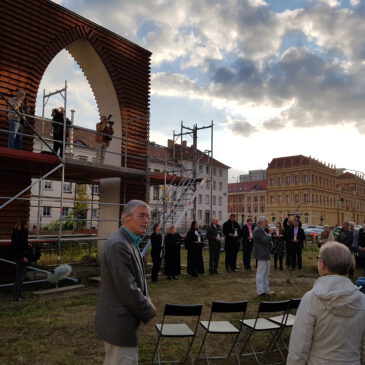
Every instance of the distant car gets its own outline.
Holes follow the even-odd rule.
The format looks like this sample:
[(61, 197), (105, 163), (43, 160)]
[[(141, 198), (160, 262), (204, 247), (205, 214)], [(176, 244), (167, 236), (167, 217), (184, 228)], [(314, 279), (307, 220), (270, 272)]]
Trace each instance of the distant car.
[(303, 228), (306, 235), (310, 235), (314, 236), (319, 235), (322, 231), (323, 233), (323, 227), (319, 225), (304, 225), (306, 226), (301, 228)]

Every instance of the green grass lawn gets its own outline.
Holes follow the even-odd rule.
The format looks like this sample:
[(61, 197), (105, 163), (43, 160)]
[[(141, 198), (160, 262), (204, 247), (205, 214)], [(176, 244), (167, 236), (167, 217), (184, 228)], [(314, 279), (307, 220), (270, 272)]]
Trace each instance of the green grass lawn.
[[(25, 364), (38, 365), (64, 365), (103, 364), (103, 344), (96, 340), (93, 326), (98, 290), (96, 286), (87, 286), (83, 289), (55, 295), (39, 296), (32, 296), (29, 290), (25, 292), (26, 300), (20, 303), (10, 303), (10, 292), (0, 292), (0, 364), (5, 365)], [(148, 324), (141, 326), (140, 355), (140, 364), (150, 363), (155, 341), (154, 324), (161, 321), (165, 303), (180, 303), (184, 304), (203, 303), (202, 319), (208, 319), (211, 301), (216, 300), (230, 301), (249, 300), (247, 318), (255, 316), (259, 303), (255, 289), (255, 273), (242, 270), (236, 273), (226, 273), (221, 266), (220, 275), (202, 275), (197, 278), (192, 278), (187, 275), (181, 275), (178, 280), (168, 281), (162, 274), (157, 283), (149, 283), (149, 292), (158, 310), (158, 316)], [(279, 300), (300, 297), (311, 288), (317, 276), (316, 265), (317, 247), (308, 245), (304, 251), (304, 271), (271, 271), (270, 278), (271, 289), (276, 293), (268, 300)], [(182, 348), (182, 344), (169, 345), (166, 356), (174, 356)], [(212, 344), (219, 349), (227, 343), (217, 338)], [(201, 340), (201, 333), (199, 333), (194, 347), (195, 351)], [(242, 254), (240, 252), (237, 264), (242, 267)], [(219, 362), (226, 364), (235, 363), (233, 356), (231, 361)], [(181, 263), (186, 263), (184, 250)], [(255, 364), (250, 360), (245, 360), (244, 364)], [(208, 253), (206, 249), (203, 256), (207, 259)], [(224, 252), (221, 257), (221, 262), (224, 263)], [(362, 272), (357, 272), (358, 276), (362, 276)], [(91, 273), (95, 274), (95, 266)], [(207, 272), (207, 261), (205, 267)]]

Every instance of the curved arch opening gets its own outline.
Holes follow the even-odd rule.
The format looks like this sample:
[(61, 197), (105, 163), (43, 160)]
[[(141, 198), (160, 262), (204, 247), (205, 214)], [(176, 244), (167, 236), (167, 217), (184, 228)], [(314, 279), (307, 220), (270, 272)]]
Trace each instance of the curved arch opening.
[[(107, 153), (105, 157), (105, 163), (110, 165), (121, 166), (121, 121), (119, 104), (113, 84), (109, 75), (104, 65), (95, 50), (87, 40), (78, 40), (69, 45), (54, 58), (47, 68), (42, 79), (37, 97), (36, 114), (42, 115), (42, 105), (43, 89), (48, 93), (64, 88), (64, 82), (66, 79), (68, 84), (67, 97), (67, 115), (70, 119), (70, 110), (75, 110), (75, 125), (95, 130), (96, 123), (99, 122), (101, 115), (113, 114), (114, 128), (114, 136), (117, 137), (112, 140), (108, 149), (112, 153)], [(63, 99), (59, 94), (49, 99), (44, 112), (44, 117), (50, 117), (52, 109), (63, 105)]]

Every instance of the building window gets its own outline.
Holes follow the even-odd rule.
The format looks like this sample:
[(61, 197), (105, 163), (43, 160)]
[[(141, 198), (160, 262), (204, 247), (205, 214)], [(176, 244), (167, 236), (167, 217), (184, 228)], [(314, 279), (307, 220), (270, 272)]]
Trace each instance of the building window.
[(303, 177), (303, 181), (304, 183), (308, 183), (309, 181), (309, 175), (308, 174), (304, 174)]
[(72, 191), (72, 186), (71, 182), (65, 182), (63, 185), (63, 191), (67, 193), (71, 193)]
[(222, 169), (219, 169), (219, 177), (222, 177), (222, 173), (223, 175)]
[(261, 206), (261, 213), (264, 213), (264, 206)]
[(202, 204), (202, 199), (203, 201), (202, 197), (202, 194), (199, 194), (198, 197), (198, 204)]
[(300, 176), (296, 175), (294, 177), (294, 182), (295, 184), (299, 184), (299, 177)]
[(209, 195), (206, 195), (205, 198), (205, 203), (208, 204), (209, 204), (210, 198), (209, 200)]
[(98, 185), (93, 185), (93, 186), (92, 190), (93, 194), (99, 194), (100, 190), (100, 186)]
[(51, 216), (51, 207), (49, 206), (44, 206), (43, 209), (43, 216)]
[(207, 189), (210, 189), (211, 183), (210, 181), (207, 181)]
[(280, 175), (277, 180), (278, 180), (278, 185), (282, 185), (282, 178)]
[(254, 202), (258, 202), (258, 200), (257, 196), (254, 196), (253, 199)]
[(220, 195), (218, 198), (218, 202), (219, 206), (222, 206), (222, 198)]
[(216, 217), (216, 211), (212, 211), (212, 217)]
[(242, 213), (245, 213), (245, 208), (246, 207), (242, 206)]
[(97, 208), (93, 208), (91, 212), (91, 217), (94, 218), (98, 218), (99, 214), (99, 209)]
[(222, 191), (222, 182), (219, 182), (219, 191)]
[(216, 181), (213, 180), (213, 190), (216, 190)]
[(196, 218), (195, 217), (194, 209), (191, 209), (191, 218), (192, 220)]
[(291, 177), (290, 176), (286, 176), (286, 184), (289, 185), (290, 185), (291, 181)]
[(278, 204), (282, 204), (282, 196), (280, 195), (278, 195)]
[(202, 217), (202, 210), (198, 210), (198, 219), (200, 219), (201, 221)]
[(218, 219), (221, 220), (222, 218), (222, 213), (220, 210), (218, 213)]
[(251, 197), (247, 197), (247, 202), (251, 202)]
[(308, 203), (309, 201), (309, 195), (308, 194), (304, 194), (304, 203)]
[(258, 212), (258, 208), (256, 207), (254, 207), (254, 213), (257, 213)]
[(215, 167), (213, 169), (213, 175), (216, 176), (217, 175), (217, 171)]
[(274, 178), (272, 178), (274, 177), (270, 178), (270, 185), (273, 186), (274, 184)]
[(271, 204), (274, 204), (274, 196), (270, 196), (270, 200)]
[(209, 176), (210, 172), (210, 167), (208, 164), (206, 167), (206, 174), (208, 174)]
[(216, 205), (216, 196), (213, 195), (212, 198), (212, 205)]
[(299, 194), (295, 194), (295, 203), (297, 204), (301, 203), (300, 202)]
[(290, 196), (288, 195), (286, 195), (286, 204), (290, 204)]
[(202, 173), (203, 173), (203, 165), (199, 165), (199, 172)]
[(153, 189), (153, 200), (159, 200), (159, 186), (154, 186)]
[(68, 207), (63, 207), (62, 210), (62, 216), (64, 217), (69, 216), (70, 212), (70, 208)]
[(44, 182), (44, 190), (52, 190), (52, 181), (46, 180)]

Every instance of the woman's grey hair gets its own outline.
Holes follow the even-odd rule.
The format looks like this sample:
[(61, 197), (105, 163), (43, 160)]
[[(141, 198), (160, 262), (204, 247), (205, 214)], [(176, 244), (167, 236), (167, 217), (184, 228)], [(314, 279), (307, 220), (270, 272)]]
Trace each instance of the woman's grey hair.
[(348, 247), (343, 244), (336, 242), (328, 242), (321, 246), (319, 257), (324, 261), (328, 268), (331, 273), (341, 275), (347, 275), (352, 265), (352, 255)]
[(139, 207), (143, 207), (148, 209), (149, 211), (149, 207), (144, 201), (138, 200), (130, 200), (129, 202), (125, 204), (121, 217), (122, 223), (124, 223), (124, 218), (133, 214), (134, 210)]

